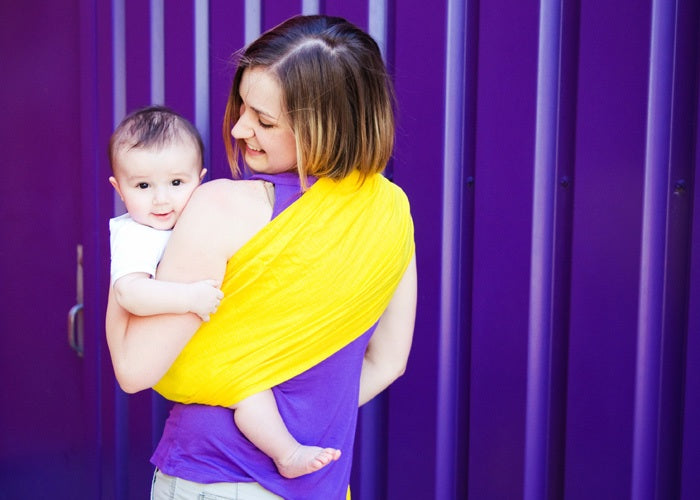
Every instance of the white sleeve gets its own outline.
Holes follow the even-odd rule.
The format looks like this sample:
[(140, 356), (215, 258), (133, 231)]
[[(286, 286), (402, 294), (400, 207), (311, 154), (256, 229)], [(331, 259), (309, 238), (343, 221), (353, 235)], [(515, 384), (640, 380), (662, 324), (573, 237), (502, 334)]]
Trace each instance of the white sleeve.
[(155, 276), (156, 269), (172, 231), (158, 230), (135, 222), (127, 214), (109, 220), (110, 234), (111, 268), (111, 284), (119, 278), (130, 273), (140, 272)]

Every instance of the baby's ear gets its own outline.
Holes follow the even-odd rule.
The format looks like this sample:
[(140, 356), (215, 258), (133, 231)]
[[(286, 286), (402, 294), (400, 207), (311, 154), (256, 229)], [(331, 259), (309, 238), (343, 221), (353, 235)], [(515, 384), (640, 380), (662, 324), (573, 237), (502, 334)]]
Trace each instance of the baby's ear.
[(108, 180), (122, 200), (123, 202), (123, 197), (121, 192), (120, 189), (119, 184), (115, 177), (111, 176), (110, 176)]
[(204, 167), (200, 173), (199, 177), (200, 183), (203, 180), (207, 172), (207, 169), (205, 168)]

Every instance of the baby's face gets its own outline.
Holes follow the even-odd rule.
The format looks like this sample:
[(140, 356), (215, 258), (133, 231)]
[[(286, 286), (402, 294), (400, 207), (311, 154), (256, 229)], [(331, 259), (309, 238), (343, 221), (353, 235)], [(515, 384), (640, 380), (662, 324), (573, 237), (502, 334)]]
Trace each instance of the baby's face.
[(172, 229), (193, 192), (205, 174), (205, 170), (201, 168), (201, 160), (196, 149), (189, 143), (173, 143), (158, 150), (138, 148), (119, 152), (116, 157), (117, 170), (110, 181), (119, 194), (132, 218), (137, 222), (161, 230)]

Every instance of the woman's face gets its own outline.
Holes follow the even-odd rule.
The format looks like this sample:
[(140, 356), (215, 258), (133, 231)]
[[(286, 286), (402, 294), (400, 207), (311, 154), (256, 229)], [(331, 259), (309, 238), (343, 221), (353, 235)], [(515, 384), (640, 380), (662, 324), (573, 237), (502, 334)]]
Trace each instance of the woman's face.
[(263, 68), (249, 68), (244, 71), (239, 89), (241, 101), (240, 117), (230, 133), (238, 142), (247, 166), (254, 172), (272, 174), (296, 170), (296, 149), (295, 138), (282, 103), (282, 90), (277, 80)]

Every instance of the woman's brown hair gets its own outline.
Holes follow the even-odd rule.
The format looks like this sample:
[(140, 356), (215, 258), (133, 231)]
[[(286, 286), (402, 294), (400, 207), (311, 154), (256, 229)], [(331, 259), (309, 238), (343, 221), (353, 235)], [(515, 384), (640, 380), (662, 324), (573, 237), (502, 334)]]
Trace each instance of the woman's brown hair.
[(268, 31), (247, 47), (240, 57), (225, 111), (223, 133), (228, 160), (235, 177), (241, 175), (238, 163), (239, 146), (231, 136), (232, 128), (239, 118), (241, 103), (239, 89), (243, 73), (247, 68), (265, 68), (278, 80), (283, 94), (283, 104), (296, 139), (298, 171), (304, 186), (306, 176), (327, 177), (340, 180), (357, 169), (363, 178), (384, 169), (392, 153), (394, 142), (394, 99), (392, 86), (378, 46), (368, 34), (342, 18), (323, 16), (296, 16)]

